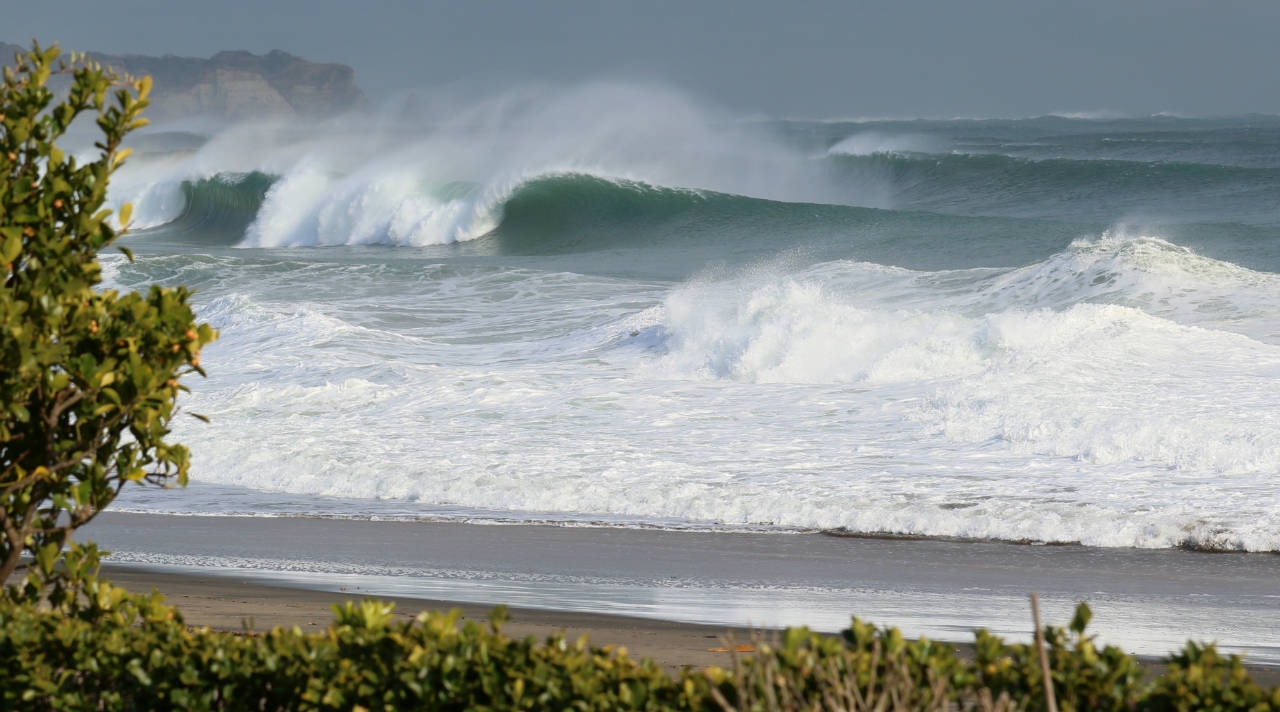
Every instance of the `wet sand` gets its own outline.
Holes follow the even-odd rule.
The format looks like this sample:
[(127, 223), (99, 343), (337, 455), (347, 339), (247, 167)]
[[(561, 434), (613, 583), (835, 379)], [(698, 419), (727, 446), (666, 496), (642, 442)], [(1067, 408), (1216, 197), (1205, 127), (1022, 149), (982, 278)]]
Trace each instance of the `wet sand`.
[(113, 552), (111, 576), (134, 589), (154, 585), (184, 608), (190, 621), (234, 629), (251, 616), (258, 626), (325, 624), (334, 594), (396, 598), (402, 613), (461, 606), (469, 617), (481, 618), (492, 605), (505, 604), (517, 611), (510, 633), (541, 635), (563, 628), (572, 638), (586, 631), (598, 644), (615, 643), (669, 666), (717, 664), (715, 654), (705, 653), (728, 630), (745, 639), (747, 628), (803, 624), (831, 633), (847, 626), (851, 613), (879, 624), (900, 626), (906, 634), (965, 643), (976, 626), (1024, 640), (1030, 632), (1027, 592), (1039, 591), (1047, 623), (1066, 624), (1076, 600), (1088, 600), (1095, 612), (1094, 633), (1134, 653), (1156, 658), (1180, 646), (1185, 639), (1216, 640), (1225, 648), (1244, 652), (1254, 666), (1280, 663), (1280, 556), (1171, 551), (831, 537), (817, 534), (718, 533), (577, 527), (289, 518), (188, 517), (107, 512), (82, 533)]
[[(356, 592), (333, 592), (273, 586), (233, 577), (178, 574), (131, 568), (107, 567), (103, 574), (114, 583), (136, 591), (158, 590), (166, 595), (168, 602), (180, 607), (187, 624), (236, 631), (250, 624), (255, 630), (297, 626), (304, 631), (321, 629), (332, 621), (332, 604), (364, 598)], [(510, 609), (511, 620), (502, 626), (504, 633), (513, 638), (532, 636), (541, 640), (558, 632), (572, 641), (587, 634), (594, 645), (624, 645), (632, 658), (652, 658), (672, 673), (684, 667), (729, 666), (730, 655), (709, 650), (724, 646), (729, 639), (742, 643), (751, 639), (751, 631), (747, 629), (578, 612), (531, 609)], [(487, 622), (492, 606), (474, 603), (386, 596), (376, 597), (396, 604), (396, 616), (408, 620), (423, 611), (461, 609), (464, 620)]]

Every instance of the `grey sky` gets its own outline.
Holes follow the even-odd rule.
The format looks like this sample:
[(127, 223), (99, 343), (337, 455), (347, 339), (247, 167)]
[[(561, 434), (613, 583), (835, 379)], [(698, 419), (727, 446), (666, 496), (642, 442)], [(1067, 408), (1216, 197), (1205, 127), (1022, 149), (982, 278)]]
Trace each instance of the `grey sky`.
[(1058, 111), (1173, 112), (1193, 114), (1280, 113), (1280, 3), (1273, 0), (1077, 0), (876, 0), (869, 2), (763, 2), (741, 1), (614, 2), (597, 0), (399, 2), (367, 0), (62, 0), (45, 3), (2, 0), (0, 39), (23, 43), (34, 36), (72, 49), (207, 56), (221, 49), (283, 49), (313, 60), (343, 62), (355, 67), (359, 84), (376, 99), (402, 88), (460, 87), (530, 81), (564, 82), (619, 77), (664, 80), (740, 112), (807, 117), (908, 116), (1022, 116)]

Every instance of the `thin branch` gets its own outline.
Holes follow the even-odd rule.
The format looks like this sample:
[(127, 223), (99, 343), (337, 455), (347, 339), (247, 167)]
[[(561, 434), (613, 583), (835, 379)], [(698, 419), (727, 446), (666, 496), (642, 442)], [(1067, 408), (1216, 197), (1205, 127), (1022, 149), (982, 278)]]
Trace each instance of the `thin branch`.
[(39, 480), (43, 476), (39, 475), (29, 475), (4, 487), (0, 492), (0, 498), (7, 498), (10, 494)]
[(50, 410), (46, 423), (52, 429), (57, 427), (58, 420), (66, 409), (82, 400), (87, 396), (96, 396), (97, 389), (91, 389), (87, 391), (77, 388), (75, 394), (68, 398), (63, 397), (64, 390), (57, 395), (54, 406)]
[(1056, 700), (1043, 633), (1041, 625), (1037, 593), (1031, 592), (1030, 598), (1035, 630), (1035, 643), (1038, 653), (1047, 708), (1048, 712), (1058, 712)]

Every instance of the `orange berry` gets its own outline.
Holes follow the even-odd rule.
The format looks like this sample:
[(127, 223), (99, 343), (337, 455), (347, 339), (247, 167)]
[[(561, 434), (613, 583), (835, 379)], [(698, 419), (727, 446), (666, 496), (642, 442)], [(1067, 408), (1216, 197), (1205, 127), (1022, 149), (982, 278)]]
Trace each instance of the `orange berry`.
[(175, 353), (176, 353), (181, 349), (180, 345), (175, 343), (171, 345), (171, 351)]
[(192, 357), (191, 362), (190, 362), (192, 366), (199, 366), (200, 360), (199, 355), (197, 354)]
[(198, 338), (198, 334), (194, 330), (188, 329), (185, 333), (185, 337), (189, 340), (195, 340)]
[(175, 379), (170, 379), (166, 381), (166, 386), (170, 388), (176, 388), (178, 385), (178, 381)]
[(99, 328), (98, 324), (96, 320), (91, 320), (90, 322), (89, 329), (90, 333), (96, 334), (98, 332)]
[(63, 206), (63, 201), (60, 199), (55, 199), (52, 204), (55, 209), (61, 209)]
[(9, 161), (16, 161), (17, 159), (17, 155), (13, 152), (7, 152), (7, 157)]

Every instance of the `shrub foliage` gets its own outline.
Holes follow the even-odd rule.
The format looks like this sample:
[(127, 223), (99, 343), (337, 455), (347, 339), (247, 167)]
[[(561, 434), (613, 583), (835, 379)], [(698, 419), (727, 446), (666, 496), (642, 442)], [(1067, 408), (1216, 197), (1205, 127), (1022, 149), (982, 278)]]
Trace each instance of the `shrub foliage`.
[[(895, 629), (878, 629), (857, 619), (842, 637), (823, 636), (804, 629), (788, 629), (774, 645), (757, 638), (753, 654), (736, 657), (730, 669), (686, 670), (672, 677), (649, 660), (631, 660), (624, 651), (561, 638), (513, 640), (502, 633), (502, 609), (495, 611), (488, 627), (458, 620), (458, 613), (424, 613), (408, 623), (392, 620), (392, 605), (370, 600), (337, 606), (335, 623), (319, 634), (279, 628), (263, 633), (230, 633), (190, 627), (157, 594), (137, 596), (89, 576), (79, 598), (54, 610), (24, 599), (0, 602), (0, 709), (49, 710), (629, 710), (975, 710), (986, 712), (1045, 709), (1043, 689), (1031, 646), (1007, 643), (980, 630), (977, 658), (963, 658), (950, 646), (926, 640), (908, 641)], [(1167, 673), (1144, 683), (1135, 659), (1112, 647), (1097, 648), (1080, 623), (1067, 632), (1049, 627), (1046, 638), (1060, 710), (1280, 710), (1280, 689), (1265, 690), (1250, 680), (1238, 658), (1221, 656), (1210, 646), (1191, 644), (1171, 658)], [(1076, 621), (1088, 621), (1083, 605)]]
[[(189, 451), (167, 439), (182, 375), (199, 370), (199, 350), (216, 336), (207, 324), (196, 324), (185, 288), (152, 287), (146, 294), (97, 290), (102, 275), (97, 255), (121, 234), (104, 208), (108, 179), (130, 152), (120, 146), (128, 133), (142, 126), (151, 79), (129, 80), (80, 57), (60, 62), (58, 48), (42, 49), (37, 43), (32, 51), (17, 56), (15, 66), (5, 68), (0, 93), (0, 360), (0, 586), (15, 571), (24, 553), (34, 559), (31, 593), (79, 571), (55, 567), (71, 533), (101, 511), (128, 482), (185, 483)], [(95, 120), (99, 136), (93, 155), (80, 161), (57, 145), (77, 119), (87, 114)], [(54, 73), (71, 76), (66, 96), (57, 101), (47, 82)], [(127, 204), (120, 209), (117, 222), (127, 226), (131, 210)], [(79, 559), (92, 568), (92, 550)]]

